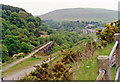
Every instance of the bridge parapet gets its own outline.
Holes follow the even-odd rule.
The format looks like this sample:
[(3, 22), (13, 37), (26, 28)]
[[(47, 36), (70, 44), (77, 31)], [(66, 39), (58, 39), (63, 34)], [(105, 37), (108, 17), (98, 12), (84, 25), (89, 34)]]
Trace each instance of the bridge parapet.
[(49, 42), (45, 45), (47, 46), (43, 46), (45, 47), (39, 49), (39, 50), (36, 54), (37, 56), (35, 57), (38, 57), (42, 55), (48, 55), (48, 52), (50, 52), (52, 47), (53, 47), (54, 43), (54, 41), (50, 41), (52, 42)]

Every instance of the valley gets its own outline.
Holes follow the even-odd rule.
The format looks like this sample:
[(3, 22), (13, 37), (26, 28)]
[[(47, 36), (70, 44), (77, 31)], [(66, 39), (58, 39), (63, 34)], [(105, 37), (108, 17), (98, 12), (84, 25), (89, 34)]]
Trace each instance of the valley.
[[(119, 36), (115, 37), (114, 35), (120, 33), (120, 22), (116, 20), (117, 11), (95, 8), (78, 8), (66, 9), (56, 10), (45, 14), (40, 16), (33, 16), (32, 14), (21, 8), (8, 5), (6, 5), (0, 4), (3, 6), (2, 9), (2, 16), (0, 17), (2, 20), (2, 38), (1, 42), (2, 50), (2, 76), (4, 80), (96, 80), (99, 74), (99, 68), (98, 57), (101, 56), (109, 56), (110, 53), (115, 43), (114, 40)], [(111, 66), (111, 59), (109, 62), (109, 66), (111, 70), (111, 80), (115, 80), (116, 71), (116, 67), (117, 63), (114, 64), (116, 65)], [(119, 51), (119, 47), (116, 47), (118, 51)], [(113, 53), (118, 55), (118, 52)], [(115, 57), (118, 58), (120, 57)]]

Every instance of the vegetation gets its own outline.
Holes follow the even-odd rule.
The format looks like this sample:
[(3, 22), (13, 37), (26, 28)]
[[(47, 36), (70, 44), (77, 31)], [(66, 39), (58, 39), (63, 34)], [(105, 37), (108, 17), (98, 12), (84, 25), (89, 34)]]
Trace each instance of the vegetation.
[(42, 19), (43, 20), (47, 20), (62, 21), (77, 21), (75, 20), (84, 21), (97, 21), (110, 22), (116, 20), (117, 20), (117, 15), (118, 17), (117, 13), (118, 15), (117, 11), (110, 10), (97, 8), (70, 8), (68, 9), (61, 9), (57, 10), (44, 14), (40, 16)]
[(63, 31), (74, 32), (82, 33), (82, 29), (95, 29), (99, 27), (104, 27), (105, 23), (92, 21), (86, 22), (88, 21), (67, 21), (59, 22), (51, 20), (44, 20), (43, 22), (49, 26), (49, 27), (54, 29), (55, 30)]
[[(97, 33), (96, 32), (97, 38), (101, 40), (100, 45), (95, 41), (91, 37), (95, 38), (94, 33), (88, 34), (90, 33), (82, 34), (82, 29), (95, 29), (99, 27), (104, 27), (105, 23), (92, 21), (87, 22), (83, 21), (69, 21), (57, 22), (50, 20), (42, 21), (44, 22), (43, 24), (41, 20), (39, 17), (35, 17), (31, 14), (25, 11), (24, 9), (10, 6), (6, 5), (3, 5), (2, 18), (2, 41), (2, 53), (3, 57), (2, 62), (5, 63), (9, 61), (15, 57), (13, 56), (20, 56), (15, 54), (21, 53), (26, 54), (30, 53), (32, 48), (36, 47), (48, 41), (55, 41), (55, 43), (50, 54), (60, 50), (57, 54), (51, 56), (56, 58), (52, 60), (52, 65), (48, 63), (44, 63), (40, 66), (33, 66), (37, 69), (27, 75), (22, 79), (25, 80), (69, 80), (73, 79), (78, 80), (87, 80), (85, 79), (92, 80), (90, 79), (95, 80), (97, 76), (97, 56), (100, 55), (108, 55), (113, 45), (112, 43), (114, 39), (114, 34), (120, 32), (120, 24), (117, 22), (111, 23), (110, 25), (106, 24), (105, 26), (105, 30), (99, 29)], [(42, 60), (46, 58), (46, 56), (42, 56), (44, 57), (38, 58), (31, 57), (15, 65), (6, 71), (10, 71), (12, 70), (17, 71), (14, 69), (19, 69), (21, 70), (25, 65), (27, 68), (27, 65), (32, 66), (32, 65), (42, 61)], [(90, 9), (94, 14), (97, 11), (102, 12), (101, 16), (108, 11), (103, 9), (98, 10), (92, 9), (93, 10)], [(90, 10), (88, 9), (84, 9), (82, 10), (88, 12)], [(104, 45), (104, 50), (100, 48), (102, 44), (103, 47)], [(47, 37), (41, 37), (41, 35), (47, 35)], [(111, 13), (115, 14), (115, 12), (111, 11), (108, 12)], [(115, 68), (112, 68), (112, 71), (115, 71)], [(111, 75), (114, 77), (114, 74)], [(95, 12), (92, 11), (94, 10)]]
[[(114, 44), (112, 43), (109, 44), (102, 49), (100, 48), (95, 51), (93, 56), (89, 58), (87, 58), (87, 56), (82, 58), (82, 59), (77, 61), (77, 65), (75, 64), (73, 64), (72, 68), (73, 66), (73, 70), (74, 74), (73, 72), (73, 78), (71, 79), (76, 80), (96, 80), (97, 76), (98, 76), (97, 63), (97, 56), (101, 55), (105, 55), (105, 56), (110, 54), (110, 52), (112, 49)], [(111, 73), (112, 79), (113, 81), (115, 79), (116, 71), (115, 72), (116, 69), (114, 65), (111, 69)], [(85, 47), (81, 45), (83, 45), (84, 44), (80, 44), (72, 48), (75, 50), (82, 50), (80, 49)], [(82, 51), (83, 53), (84, 56), (84, 51)]]
[[(54, 59), (56, 60), (52, 61), (52, 67), (50, 63), (50, 67), (48, 64), (44, 63), (40, 66), (42, 67), (38, 66), (33, 66), (37, 69), (36, 70), (32, 72), (28, 75), (27, 75), (22, 79), (25, 80), (52, 80), (50, 79), (57, 80), (71, 80), (73, 75), (72, 76), (73, 72), (73, 69), (71, 65), (74, 64), (78, 63), (77, 62), (77, 61), (82, 60), (82, 59), (84, 55), (84, 52), (81, 51), (81, 48), (80, 50), (76, 49), (74, 52), (73, 49), (69, 49), (71, 48), (65, 50), (61, 50), (62, 56), (60, 55), (57, 57), (55, 57), (60, 59)], [(86, 44), (84, 47), (87, 46), (85, 47), (89, 47), (89, 44)], [(89, 57), (87, 55), (86, 53), (85, 53), (86, 54), (85, 56)], [(91, 51), (90, 49), (87, 50)], [(81, 47), (83, 47), (82, 45)], [(89, 55), (90, 57), (90, 54)]]
[[(63, 61), (61, 60), (59, 61), (55, 62), (57, 63), (52, 64), (52, 67), (50, 63), (50, 67), (47, 63), (43, 63), (40, 67), (39, 65), (37, 66), (33, 66), (37, 69), (36, 70), (32, 72), (28, 75), (27, 75), (21, 80), (70, 80), (72, 75), (72, 71), (69, 70), (72, 68), (71, 65), (65, 65), (67, 64)], [(67, 58), (69, 55), (67, 52), (64, 57)], [(70, 56), (70, 60), (72, 58), (73, 60), (72, 56)], [(71, 53), (73, 52), (71, 51), (70, 51)]]
[[(34, 58), (32, 55), (30, 58), (28, 58), (28, 59), (24, 60), (23, 61), (9, 68), (10, 68), (4, 71), (3, 71), (3, 77), (11, 75), (11, 74), (16, 74), (16, 73), (19, 73), (26, 70), (31, 69), (31, 67), (33, 67), (33, 66), (42, 63), (43, 61), (47, 61), (48, 59), (47, 58), (49, 58), (49, 56), (43, 56), (41, 58)], [(61, 54), (61, 52), (60, 51), (58, 51), (52, 54), (51, 54), (52, 57), (56, 57), (56, 58), (59, 57), (59, 54)], [(6, 65), (2, 66), (2, 68), (4, 68), (12, 63), (6, 64)], [(19, 59), (15, 60), (12, 62), (13, 63), (14, 62), (18, 61)], [(4, 63), (10, 62), (8, 61)], [(52, 61), (55, 61), (55, 60), (52, 60)], [(14, 71), (12, 71), (13, 69)], [(61, 56), (61, 55), (60, 55)]]
[(52, 70), (47, 63), (43, 63), (40, 68), (40, 66), (33, 66), (37, 69), (36, 70), (30, 73), (30, 74), (23, 78), (23, 80), (51, 80), (49, 79), (58, 80), (70, 80), (70, 76), (69, 69), (72, 68), (67, 66), (67, 67), (62, 63), (58, 63), (58, 62), (52, 66)]
[[(24, 60), (21, 62), (9, 68), (10, 68), (4, 71), (3, 71), (3, 77), (5, 77), (5, 76), (10, 76), (11, 74), (16, 74), (16, 73), (19, 73), (22, 72), (24, 70), (24, 71), (31, 68), (33, 65), (38, 64), (43, 61), (46, 57), (42, 57), (42, 58), (33, 58), (33, 57), (28, 58), (29, 59)], [(6, 67), (6, 66), (2, 66), (2, 69), (4, 69), (4, 67)], [(38, 62), (39, 62), (39, 63)], [(7, 65), (8, 66), (8, 65)], [(13, 71), (14, 70), (14, 71)]]
[[(77, 42), (80, 40), (78, 33), (74, 32), (69, 32), (71, 33), (64, 31), (56, 31), (51, 28), (50, 28), (46, 25), (42, 23), (41, 19), (38, 17), (33, 17), (32, 14), (31, 14), (27, 12), (23, 9), (15, 7), (9, 6), (4, 5), (2, 13), (2, 42), (5, 48), (4, 48), (6, 52), (1, 52), (3, 53), (3, 57), (7, 57), (2, 59), (4, 60), (1, 62), (4, 62), (8, 60), (8, 57), (11, 57), (15, 54), (22, 52), (27, 53), (31, 52), (31, 49), (40, 45), (48, 41), (55, 41), (56, 45), (59, 45), (55, 47), (58, 50), (62, 49), (66, 49), (71, 47)], [(46, 34), (50, 36), (48, 37), (40, 37), (40, 35), (44, 35), (44, 33), (48, 33)], [(56, 50), (55, 51), (52, 52), (55, 52)]]
[(34, 17), (30, 14), (28, 13), (23, 9), (15, 7), (3, 5), (2, 10), (3, 10), (2, 13), (2, 39), (3, 47), (5, 48), (1, 48), (5, 50), (2, 50), (3, 55), (3, 59), (2, 62), (4, 62), (8, 60), (8, 57), (12, 57), (14, 54), (22, 52), (27, 53), (29, 53), (33, 47), (40, 45), (41, 43), (38, 38), (40, 35), (42, 30), (43, 31), (47, 31), (47, 26), (42, 23), (40, 18), (38, 17)]
[(110, 25), (108, 24), (105, 25), (106, 29), (105, 30), (99, 29), (98, 32), (96, 32), (97, 37), (101, 40), (102, 44), (102, 46), (106, 46), (108, 44), (113, 42), (114, 40), (114, 34), (116, 33), (120, 33), (120, 24), (116, 21), (113, 23), (112, 21)]
[(62, 62), (66, 64), (68, 64), (72, 62), (73, 63), (77, 62), (77, 58), (79, 57), (79, 53), (77, 54), (76, 54), (70, 49), (69, 50), (65, 50), (67, 51), (63, 53), (63, 57)]

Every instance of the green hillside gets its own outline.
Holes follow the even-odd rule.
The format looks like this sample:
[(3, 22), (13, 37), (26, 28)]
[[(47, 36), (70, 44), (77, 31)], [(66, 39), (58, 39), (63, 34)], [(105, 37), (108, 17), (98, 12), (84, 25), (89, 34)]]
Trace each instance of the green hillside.
[[(57, 51), (57, 50), (69, 48), (73, 46), (74, 44), (80, 40), (81, 40), (81, 37), (79, 37), (79, 34), (75, 32), (57, 31), (54, 30), (48, 26), (43, 23), (42, 24), (41, 18), (37, 17), (33, 17), (33, 15), (24, 10), (24, 9), (7, 5), (2, 5), (2, 16), (1, 15), (0, 19), (2, 18), (2, 48), (2, 61), (3, 63), (9, 61), (13, 59), (13, 55), (16, 54), (23, 53), (27, 54), (31, 52), (31, 48), (32, 49), (35, 47), (40, 46), (40, 44), (42, 44), (48, 41), (55, 41), (56, 45), (53, 49), (52, 52), (52, 53)], [(43, 37), (46, 36), (47, 34), (47, 37)]]
[[(47, 31), (48, 27), (44, 25), (39, 17), (33, 17), (33, 15), (25, 11), (24, 9), (20, 8), (7, 5), (2, 5), (2, 44), (3, 42), (2, 47), (3, 47), (2, 50), (2, 58), (3, 58), (2, 62), (8, 61), (9, 57), (11, 57), (15, 54), (22, 52), (27, 53), (31, 51), (31, 49), (35, 47), (40, 45), (41, 44), (40, 37), (41, 31)], [(38, 39), (39, 38), (39, 41)]]
[(103, 21), (108, 22), (113, 21), (117, 19), (117, 11), (110, 10), (98, 8), (72, 8), (68, 9), (61, 9), (57, 10), (44, 14), (40, 16), (42, 20), (48, 20), (63, 21), (71, 21), (75, 20), (86, 21)]

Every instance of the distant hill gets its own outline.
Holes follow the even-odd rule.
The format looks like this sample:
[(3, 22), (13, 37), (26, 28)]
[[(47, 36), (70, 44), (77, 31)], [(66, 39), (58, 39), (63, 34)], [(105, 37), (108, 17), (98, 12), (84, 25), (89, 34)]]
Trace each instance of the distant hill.
[(55, 20), (60, 21), (71, 21), (75, 20), (86, 21), (107, 21), (105, 22), (117, 20), (118, 13), (116, 12), (118, 11), (104, 9), (98, 8), (70, 8), (68, 9), (61, 9), (57, 10), (44, 14), (40, 16), (42, 20), (53, 20), (57, 21)]

